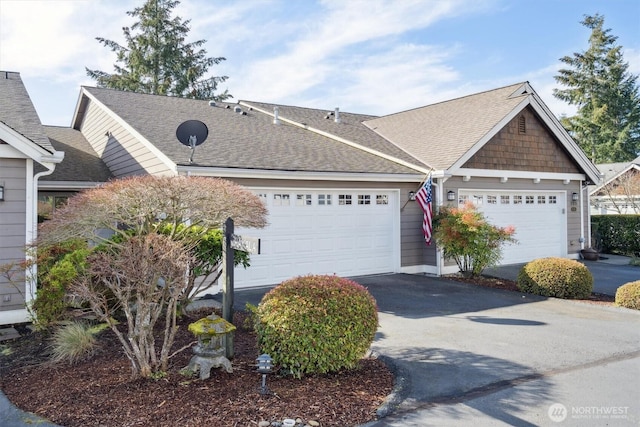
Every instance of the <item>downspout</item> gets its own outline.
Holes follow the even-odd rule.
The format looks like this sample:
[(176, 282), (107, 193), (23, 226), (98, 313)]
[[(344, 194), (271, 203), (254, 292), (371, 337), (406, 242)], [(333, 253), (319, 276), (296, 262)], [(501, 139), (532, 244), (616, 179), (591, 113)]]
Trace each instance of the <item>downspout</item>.
[[(50, 175), (55, 171), (55, 164), (60, 162), (64, 157), (64, 152), (56, 152), (61, 154), (55, 163), (46, 162), (40, 163), (48, 169), (33, 175), (33, 181), (31, 190), (27, 196), (27, 207), (31, 207), (31, 216), (30, 227), (27, 227), (26, 241), (28, 245), (34, 243), (37, 238), (37, 229), (38, 225), (37, 218), (37, 204), (33, 201), (37, 201), (38, 193), (38, 180), (42, 177)], [(25, 282), (25, 304), (29, 304), (36, 294), (37, 276), (37, 265), (34, 256), (27, 253), (26, 260), (30, 267), (26, 273)], [(31, 171), (27, 171), (31, 175)], [(33, 166), (33, 161), (31, 165)]]
[(580, 183), (581, 187), (581, 232), (584, 232), (584, 215), (582, 211), (584, 207), (583, 200), (583, 192), (586, 192), (586, 199), (588, 216), (589, 220), (587, 224), (587, 237), (581, 236), (581, 249), (585, 249), (585, 242), (586, 240), (589, 248), (593, 247), (592, 246), (591, 237), (591, 228), (590, 199), (588, 189), (588, 185), (584, 184), (584, 186), (582, 180)]
[(579, 182), (580, 188), (580, 195), (579, 199), (580, 207), (580, 235), (581, 233), (579, 240), (581, 245), (581, 249), (585, 249), (585, 243), (584, 245), (585, 240), (584, 235), (584, 206), (583, 199), (584, 199), (583, 195), (584, 189), (582, 184), (583, 180)]
[[(437, 179), (442, 182), (436, 184), (432, 184), (437, 187), (437, 203), (438, 201), (436, 212), (434, 213), (434, 217), (439, 212), (439, 208), (443, 205), (444, 199), (444, 183), (451, 177), (443, 172), (443, 176)], [(436, 245), (436, 274), (438, 277), (442, 276), (443, 261), (442, 250)]]
[[(436, 255), (435, 253), (436, 261), (436, 274), (439, 278), (442, 274), (441, 250), (437, 246), (433, 237), (434, 234), (433, 225), (432, 223), (432, 242), (436, 247)], [(434, 184), (432, 180), (432, 186), (436, 187), (437, 201), (436, 209), (432, 214), (432, 216), (435, 216), (439, 210), (439, 207), (442, 206), (443, 194), (443, 185), (439, 183), (435, 183)]]

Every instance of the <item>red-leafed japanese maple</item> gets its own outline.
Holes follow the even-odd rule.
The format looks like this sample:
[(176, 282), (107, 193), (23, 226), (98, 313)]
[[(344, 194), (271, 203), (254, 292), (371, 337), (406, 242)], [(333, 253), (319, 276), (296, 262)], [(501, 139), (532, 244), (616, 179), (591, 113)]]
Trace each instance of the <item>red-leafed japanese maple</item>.
[[(176, 329), (177, 308), (190, 297), (188, 288), (193, 285), (193, 272), (198, 271), (197, 258), (195, 249), (210, 231), (219, 229), (227, 218), (232, 218), (239, 227), (263, 227), (266, 223), (266, 209), (258, 197), (245, 188), (225, 180), (201, 177), (163, 177), (143, 176), (116, 180), (99, 187), (82, 192), (68, 200), (67, 205), (59, 209), (40, 227), (38, 242), (40, 248), (79, 238), (99, 244), (88, 258), (88, 266), (70, 285), (74, 296), (87, 303), (100, 320), (108, 323), (123, 345), (125, 353), (132, 363), (133, 375), (150, 376), (155, 372), (166, 370)], [(156, 351), (153, 333), (154, 326), (159, 319), (165, 319), (161, 352)], [(125, 317), (128, 330), (126, 337), (120, 333), (115, 320), (119, 315)]]

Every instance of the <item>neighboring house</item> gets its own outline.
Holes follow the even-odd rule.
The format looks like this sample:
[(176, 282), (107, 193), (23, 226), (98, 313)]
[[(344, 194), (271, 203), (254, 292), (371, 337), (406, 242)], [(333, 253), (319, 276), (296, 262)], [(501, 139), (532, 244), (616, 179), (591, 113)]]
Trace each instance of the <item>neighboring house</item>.
[(601, 164), (597, 165), (604, 178), (601, 185), (594, 185), (590, 187), (591, 209), (591, 215), (603, 215), (640, 214), (640, 156), (632, 161), (617, 163)]
[[(261, 197), (269, 211), (267, 228), (238, 230), (237, 233), (261, 238), (261, 253), (251, 256), (251, 268), (235, 270), (236, 287), (272, 285), (293, 276), (313, 273), (352, 276), (395, 272), (441, 274), (456, 272), (456, 265), (443, 259), (435, 245), (426, 246), (422, 233), (422, 212), (412, 197), (431, 172), (435, 206), (473, 202), (497, 225), (515, 225), (519, 244), (506, 247), (503, 263), (523, 262), (543, 256), (575, 257), (588, 242), (589, 224), (587, 184), (599, 182), (599, 173), (527, 82), (514, 85), (383, 117), (245, 101), (232, 104), (141, 94), (82, 86), (70, 129), (46, 128), (52, 142), (57, 141), (61, 149), (71, 153), (73, 139), (82, 149), (83, 156), (69, 165), (80, 169), (75, 172), (67, 168), (66, 159), (46, 181), (41, 180), (41, 192), (55, 198), (109, 179), (142, 174), (224, 177), (249, 188)], [(204, 122), (209, 132), (207, 140), (193, 150), (177, 141), (176, 128), (188, 119)], [(97, 176), (75, 179), (75, 174), (100, 167)]]
[(28, 313), (24, 305), (34, 297), (33, 282), (25, 278), (35, 270), (28, 271), (24, 269), (24, 262), (28, 259), (24, 248), (35, 239), (37, 219), (37, 188), (40, 180), (53, 172), (57, 164), (63, 160), (64, 154), (53, 147), (46, 135), (28, 94), (18, 73), (1, 71), (0, 76), (0, 265), (14, 264), (15, 268), (10, 281), (6, 275), (0, 275), (0, 325), (28, 321)]

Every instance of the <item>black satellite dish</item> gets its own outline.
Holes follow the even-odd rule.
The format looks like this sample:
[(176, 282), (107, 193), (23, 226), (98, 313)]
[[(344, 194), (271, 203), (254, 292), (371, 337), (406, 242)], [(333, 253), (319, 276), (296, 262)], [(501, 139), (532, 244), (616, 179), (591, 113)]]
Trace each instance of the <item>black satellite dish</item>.
[(208, 128), (203, 122), (196, 120), (187, 120), (179, 125), (176, 131), (176, 137), (182, 144), (191, 148), (191, 154), (189, 162), (193, 164), (193, 156), (195, 151), (195, 147), (203, 143), (206, 139), (208, 135)]

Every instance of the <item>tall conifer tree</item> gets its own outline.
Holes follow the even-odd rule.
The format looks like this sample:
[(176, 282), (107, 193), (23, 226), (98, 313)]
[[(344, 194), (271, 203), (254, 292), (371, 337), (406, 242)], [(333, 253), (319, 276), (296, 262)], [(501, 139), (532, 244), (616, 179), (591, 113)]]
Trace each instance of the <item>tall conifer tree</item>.
[(592, 30), (589, 40), (589, 46), (586, 51), (559, 59), (569, 67), (561, 69), (555, 79), (565, 89), (554, 89), (554, 96), (578, 107), (577, 115), (570, 117), (564, 117), (560, 120), (577, 142), (594, 163), (633, 161), (640, 153), (640, 99), (637, 83), (638, 76), (628, 72), (628, 63), (624, 62), (621, 46), (616, 45), (617, 37), (610, 34), (611, 29), (603, 29), (604, 17), (597, 14), (585, 17), (581, 24)]
[(131, 26), (123, 28), (126, 46), (122, 46), (117, 42), (100, 37), (95, 39), (116, 53), (117, 58), (113, 74), (98, 70), (86, 69), (88, 75), (97, 81), (98, 86), (135, 92), (202, 99), (211, 99), (220, 101), (232, 97), (227, 90), (220, 94), (215, 93), (219, 84), (227, 80), (227, 76), (203, 78), (210, 67), (227, 59), (223, 57), (206, 57), (206, 50), (201, 47), (207, 40), (200, 40), (189, 43), (185, 41), (190, 30), (188, 20), (184, 21), (179, 17), (172, 17), (172, 11), (180, 2), (176, 0), (146, 0), (143, 6), (126, 13), (139, 20)]

